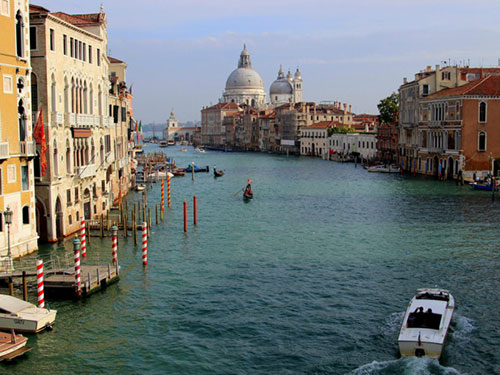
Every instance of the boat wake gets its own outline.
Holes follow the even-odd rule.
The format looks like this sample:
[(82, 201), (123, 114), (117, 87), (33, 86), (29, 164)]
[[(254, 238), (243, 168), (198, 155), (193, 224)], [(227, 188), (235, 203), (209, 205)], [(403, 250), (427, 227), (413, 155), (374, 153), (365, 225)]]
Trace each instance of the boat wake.
[(383, 328), (382, 332), (384, 336), (388, 336), (392, 338), (397, 336), (401, 327), (402, 321), (404, 317), (405, 313), (403, 310), (402, 312), (398, 312), (390, 314), (384, 321)]
[(455, 314), (451, 325), (450, 330), (451, 337), (454, 342), (461, 343), (466, 343), (470, 342), (471, 334), (476, 328), (475, 324), (473, 320), (469, 318)]
[(410, 357), (394, 360), (380, 362), (376, 361), (362, 366), (355, 370), (349, 373), (349, 375), (460, 375), (460, 372), (453, 368), (441, 366), (437, 359), (433, 359), (426, 357), (422, 358)]

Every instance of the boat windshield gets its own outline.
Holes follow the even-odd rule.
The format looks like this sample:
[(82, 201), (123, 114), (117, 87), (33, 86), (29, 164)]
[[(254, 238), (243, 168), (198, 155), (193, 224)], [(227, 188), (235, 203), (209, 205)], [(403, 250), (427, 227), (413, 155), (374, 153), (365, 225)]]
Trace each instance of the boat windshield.
[(427, 311), (428, 312), (418, 311), (410, 313), (408, 318), (407, 325), (408, 328), (423, 328), (439, 330), (442, 314), (438, 314)]

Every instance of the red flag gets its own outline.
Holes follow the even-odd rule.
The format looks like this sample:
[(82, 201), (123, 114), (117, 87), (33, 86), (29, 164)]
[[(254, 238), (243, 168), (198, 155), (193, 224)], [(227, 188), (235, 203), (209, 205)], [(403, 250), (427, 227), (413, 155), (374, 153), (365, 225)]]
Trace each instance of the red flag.
[(42, 107), (40, 110), (36, 124), (34, 130), (33, 136), (36, 142), (40, 144), (41, 146), (40, 160), (40, 164), (42, 171), (42, 176), (44, 176), (47, 167), (46, 158), (46, 150), (47, 150), (45, 133), (44, 128), (42, 112)]

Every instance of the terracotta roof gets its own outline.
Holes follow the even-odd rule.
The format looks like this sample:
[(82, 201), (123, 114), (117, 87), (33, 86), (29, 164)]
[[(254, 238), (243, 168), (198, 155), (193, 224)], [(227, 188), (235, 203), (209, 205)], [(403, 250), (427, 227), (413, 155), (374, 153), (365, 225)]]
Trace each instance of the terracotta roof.
[(491, 95), (500, 96), (500, 76), (494, 75), (490, 75), (461, 86), (443, 90), (428, 96), (427, 98), (432, 98), (445, 97), (465, 95)]
[(76, 26), (85, 26), (99, 24), (103, 22), (104, 18), (104, 13), (86, 14), (73, 15), (67, 14), (63, 12), (56, 12), (50, 14), (64, 21), (72, 24)]
[(345, 125), (337, 121), (322, 121), (324, 122), (320, 122), (307, 126), (300, 128), (302, 129), (326, 129), (338, 126), (345, 126)]
[(229, 102), (227, 103), (219, 103), (215, 105), (208, 107), (204, 108), (204, 110), (213, 109), (218, 109), (235, 110), (239, 110), (240, 108), (238, 104), (234, 102)]
[(118, 59), (108, 56), (108, 59), (110, 63), (124, 63), (124, 62)]
[(51, 12), (47, 9), (41, 6), (33, 4), (30, 4), (29, 7), (29, 11), (34, 13), (36, 12), (45, 13), (49, 13)]

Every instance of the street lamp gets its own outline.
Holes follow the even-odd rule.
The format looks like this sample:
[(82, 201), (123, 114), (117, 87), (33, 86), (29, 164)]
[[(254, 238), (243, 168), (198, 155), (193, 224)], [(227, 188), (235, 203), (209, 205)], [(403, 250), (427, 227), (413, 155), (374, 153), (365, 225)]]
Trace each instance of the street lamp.
[(5, 221), (7, 225), (8, 233), (8, 257), (9, 267), (12, 272), (14, 270), (13, 266), (11, 250), (10, 243), (10, 226), (12, 222), (12, 217), (13, 213), (10, 209), (8, 205), (3, 213)]

